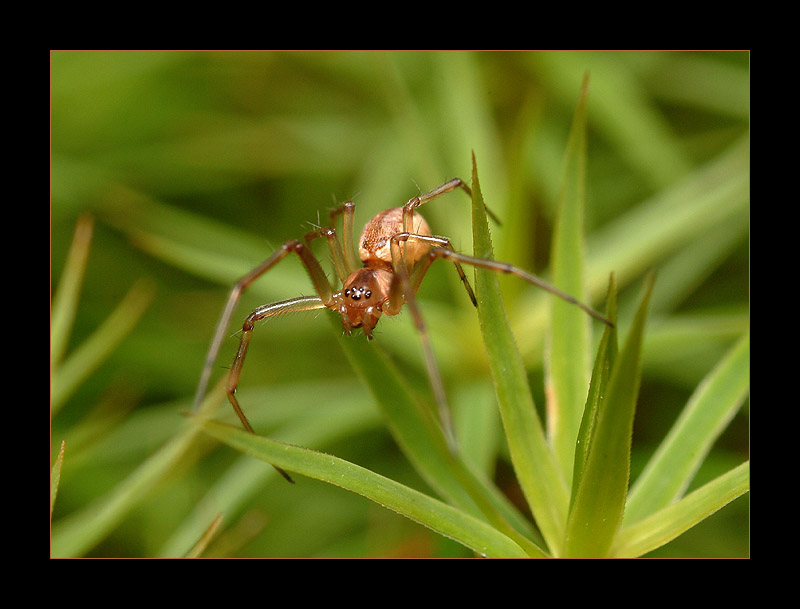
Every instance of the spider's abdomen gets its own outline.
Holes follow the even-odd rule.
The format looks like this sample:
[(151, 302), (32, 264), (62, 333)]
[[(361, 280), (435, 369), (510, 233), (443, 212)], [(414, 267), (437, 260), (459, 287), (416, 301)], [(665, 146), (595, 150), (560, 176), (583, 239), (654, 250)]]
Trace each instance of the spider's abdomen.
[[(392, 263), (391, 246), (391, 237), (396, 234), (404, 232), (403, 223), (403, 207), (395, 207), (379, 213), (366, 225), (359, 240), (359, 256), (364, 265), (379, 268), (391, 268)], [(431, 249), (428, 245), (420, 242), (408, 241), (406, 245), (406, 256), (410, 268)], [(413, 216), (413, 225), (410, 233), (426, 236), (431, 236), (430, 228), (425, 220), (419, 213), (415, 212)]]

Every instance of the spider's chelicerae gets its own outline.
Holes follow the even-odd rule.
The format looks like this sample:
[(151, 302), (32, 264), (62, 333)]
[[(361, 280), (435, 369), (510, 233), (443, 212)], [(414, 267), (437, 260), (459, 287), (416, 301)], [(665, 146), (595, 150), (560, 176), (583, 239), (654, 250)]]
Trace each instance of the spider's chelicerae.
[[(445, 432), (452, 447), (454, 440), (443, 386), (415, 296), (432, 262), (438, 258), (446, 258), (453, 262), (474, 305), (478, 305), (462, 267), (462, 263), (499, 272), (513, 274), (579, 307), (593, 317), (611, 325), (609, 321), (586, 305), (542, 280), (510, 264), (470, 256), (455, 252), (448, 238), (432, 235), (427, 223), (415, 208), (459, 187), (471, 196), (471, 190), (462, 180), (455, 178), (428, 192), (412, 198), (405, 205), (381, 211), (367, 223), (358, 242), (359, 263), (353, 247), (353, 220), (355, 204), (349, 200), (331, 212), (331, 224), (341, 214), (344, 248), (333, 227), (320, 228), (305, 235), (304, 242), (293, 240), (285, 242), (274, 254), (239, 280), (231, 290), (210, 346), (195, 397), (195, 406), (203, 400), (212, 369), (235, 307), (244, 290), (289, 254), (298, 254), (314, 285), (316, 295), (299, 297), (261, 306), (252, 312), (244, 322), (238, 350), (228, 376), (227, 397), (246, 430), (254, 432), (235, 395), (246, 353), (257, 321), (279, 314), (325, 308), (336, 311), (341, 317), (344, 330), (347, 334), (359, 326), (369, 339), (381, 315), (397, 315), (406, 303), (412, 314), (423, 344), (427, 368)], [(311, 241), (322, 236), (327, 239), (337, 277), (342, 283), (342, 289), (333, 290), (322, 268), (309, 247)], [(284, 471), (276, 467), (281, 474), (291, 480)]]

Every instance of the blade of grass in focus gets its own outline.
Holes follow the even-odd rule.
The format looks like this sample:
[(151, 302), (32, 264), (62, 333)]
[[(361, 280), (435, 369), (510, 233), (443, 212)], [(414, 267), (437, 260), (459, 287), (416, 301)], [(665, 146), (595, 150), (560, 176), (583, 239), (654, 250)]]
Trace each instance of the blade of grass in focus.
[[(513, 465), (519, 482), (539, 528), (551, 552), (558, 553), (562, 539), (569, 498), (569, 491), (548, 444), (532, 398), (525, 369), (516, 347), (500, 293), (497, 273), (485, 269), (475, 268), (475, 292), (478, 302), (478, 315)], [(475, 257), (493, 259), (493, 249), (475, 161), (473, 156), (472, 192), (473, 196), (473, 239)]]
[[(379, 346), (357, 335), (341, 337), (340, 344), (352, 365), (372, 393), (376, 403), (384, 414), (394, 437), (422, 477), (443, 497), (474, 516), (483, 516), (501, 531), (508, 535), (533, 555), (542, 555), (543, 551), (529, 539), (534, 535), (529, 524), (504, 496), (474, 471), (467, 462), (450, 452), (441, 425), (432, 409), (423, 405), (412, 394), (407, 385)], [(340, 331), (340, 322), (334, 320), (335, 324)]]
[[(574, 467), (571, 488), (571, 507), (574, 503), (577, 491), (580, 486), (594, 433), (602, 401), (606, 395), (609, 378), (618, 350), (616, 328), (606, 327), (599, 345), (592, 372), (588, 395), (582, 418), (575, 449)], [(612, 273), (609, 283), (609, 291), (606, 310), (606, 317), (616, 325), (617, 321), (617, 295), (616, 286)]]
[(638, 396), (641, 370), (641, 349), (653, 281), (651, 276), (625, 343), (615, 359), (606, 390), (606, 395), (599, 400), (600, 404), (588, 443), (583, 470), (570, 510), (563, 555), (573, 557), (602, 557), (607, 556), (622, 520), (628, 488), (633, 420)]
[(364, 496), (415, 521), (459, 542), (481, 555), (491, 557), (527, 557), (527, 553), (507, 537), (483, 521), (417, 491), (358, 466), (333, 456), (269, 440), (230, 426), (211, 421), (204, 421), (203, 426), (206, 432), (231, 446), (291, 472), (328, 482)]
[[(323, 383), (310, 384), (292, 388), (280, 386), (263, 391), (243, 392), (239, 399), (249, 405), (248, 415), (255, 429), (272, 437), (302, 446), (319, 448), (382, 424), (378, 414), (368, 400), (353, 400), (348, 397), (362, 388), (354, 381), (343, 386), (341, 391)], [(234, 463), (215, 479), (201, 499), (197, 501), (181, 523), (161, 545), (157, 555), (163, 557), (183, 556), (196, 538), (202, 534), (203, 526), (218, 512), (222, 512), (228, 522), (244, 511), (248, 503), (264, 494), (285, 491), (285, 484), (275, 469), (262, 462), (245, 455)], [(228, 421), (235, 425), (239, 422), (227, 404), (222, 405)], [(323, 411), (315, 400), (319, 395), (329, 395)]]

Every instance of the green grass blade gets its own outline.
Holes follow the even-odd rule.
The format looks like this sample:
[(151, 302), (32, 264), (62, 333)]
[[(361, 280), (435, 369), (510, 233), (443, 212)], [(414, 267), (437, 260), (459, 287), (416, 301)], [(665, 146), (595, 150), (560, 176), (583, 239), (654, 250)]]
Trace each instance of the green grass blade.
[(684, 175), (690, 166), (685, 153), (660, 110), (649, 98), (647, 92), (629, 69), (621, 69), (620, 63), (613, 61), (614, 53), (582, 52), (532, 53), (531, 58), (541, 76), (563, 97), (571, 95), (586, 70), (590, 71), (593, 77), (592, 125), (600, 134), (630, 166), (657, 189), (670, 184), (676, 177)]
[[(90, 550), (118, 525), (130, 511), (145, 500), (148, 494), (163, 480), (172, 473), (194, 441), (200, 428), (192, 422), (187, 422), (182, 429), (153, 454), (145, 460), (124, 480), (112, 491), (81, 510), (72, 513), (53, 525), (51, 539), (51, 557), (80, 557)], [(215, 405), (221, 403), (223, 386), (219, 384), (217, 388), (210, 394), (204, 403), (202, 412), (206, 413)]]
[(154, 288), (148, 283), (140, 281), (132, 287), (123, 300), (95, 333), (73, 352), (66, 359), (53, 373), (51, 385), (51, 417), (56, 413), (72, 393), (108, 356), (134, 327), (153, 299)]
[(745, 138), (734, 143), (717, 157), (696, 169), (680, 181), (661, 191), (623, 215), (592, 233), (588, 239), (587, 278), (590, 294), (605, 290), (608, 269), (614, 269), (619, 285), (627, 285), (630, 279), (651, 268), (689, 242), (702, 236), (732, 218), (747, 213), (749, 202), (749, 139)]
[(65, 443), (62, 441), (56, 460), (51, 470), (50, 501), (50, 513), (51, 519), (60, 483), (61, 471), (64, 457)]
[(517, 544), (485, 522), (429, 496), (334, 456), (273, 441), (215, 421), (205, 421), (202, 426), (206, 432), (232, 447), (291, 472), (327, 482), (359, 494), (385, 507), (403, 515), (445, 536), (455, 540), (483, 556), (500, 557), (527, 557), (526, 553)]
[(601, 401), (582, 475), (569, 515), (565, 543), (565, 556), (602, 557), (607, 555), (622, 520), (628, 487), (633, 419), (638, 395), (641, 370), (641, 349), (653, 281), (651, 276), (625, 343), (615, 360), (605, 395)]
[(187, 558), (197, 558), (201, 556), (206, 549), (218, 530), (222, 522), (222, 515), (218, 514), (204, 532), (202, 536), (186, 555)]
[[(212, 485), (163, 545), (156, 555), (162, 557), (182, 557), (196, 540), (202, 536), (205, 524), (219, 512), (225, 515), (226, 519), (233, 519), (245, 510), (247, 504), (260, 494), (271, 491), (265, 487), (272, 482), (285, 489), (285, 483), (275, 469), (244, 455), (214, 481)], [(289, 439), (293, 442), (305, 446), (324, 446), (380, 424), (379, 415), (367, 400), (347, 400), (347, 405), (329, 403), (324, 415), (309, 416), (307, 412), (294, 419), (281, 416), (279, 421), (264, 420), (255, 409), (250, 419), (256, 429), (269, 429), (276, 437)], [(270, 408), (262, 409), (272, 419), (279, 401), (292, 406), (285, 409), (296, 412), (298, 404), (310, 402), (302, 399), (305, 387), (286, 390), (285, 400), (270, 399)], [(324, 393), (326, 389), (322, 384), (308, 387), (308, 392)], [(348, 395), (361, 388), (354, 380), (352, 387), (344, 392)], [(231, 410), (223, 405), (223, 413)], [(255, 405), (256, 399), (247, 401)], [(297, 396), (293, 402), (291, 395)]]
[[(590, 446), (598, 416), (601, 400), (605, 396), (609, 377), (618, 349), (616, 328), (606, 327), (600, 342), (592, 373), (588, 394), (575, 449), (574, 468), (571, 489), (571, 504), (573, 503), (579, 486), (590, 450)], [(616, 324), (617, 320), (617, 295), (615, 281), (612, 273), (609, 283), (609, 293), (606, 311), (606, 317)]]
[(745, 334), (733, 347), (728, 354), (698, 387), (669, 433), (632, 487), (626, 508), (625, 525), (631, 525), (673, 502), (683, 494), (714, 443), (744, 401), (749, 387), (749, 335)]
[[(589, 378), (589, 319), (585, 313), (573, 305), (558, 298), (552, 298), (552, 315), (549, 336), (549, 356), (547, 360), (547, 418), (548, 436), (556, 458), (569, 486), (572, 476), (576, 442), (586, 399), (586, 389)], [(553, 237), (551, 267), (553, 285), (581, 301), (585, 301), (583, 228), (584, 222), (586, 156), (586, 126), (588, 75), (584, 80), (574, 118), (567, 149), (562, 189), (558, 201), (558, 213)]]
[(80, 216), (78, 221), (66, 262), (53, 301), (51, 311), (50, 359), (51, 375), (60, 362), (66, 349), (74, 320), (92, 237), (93, 229), (93, 219), (89, 216)]
[(618, 557), (631, 557), (640, 556), (667, 543), (727, 504), (749, 490), (749, 460), (687, 495), (683, 499), (656, 512), (636, 523), (621, 530), (614, 544), (612, 555)]
[[(497, 273), (479, 268), (475, 272), (475, 291), (478, 301), (478, 315), (513, 465), (519, 482), (539, 528), (551, 552), (557, 552), (562, 539), (569, 499), (569, 491), (548, 444), (532, 398), (525, 370), (509, 325), (499, 288)], [(473, 157), (472, 191), (473, 195), (473, 240), (476, 257), (493, 259), (493, 249), (475, 161)]]

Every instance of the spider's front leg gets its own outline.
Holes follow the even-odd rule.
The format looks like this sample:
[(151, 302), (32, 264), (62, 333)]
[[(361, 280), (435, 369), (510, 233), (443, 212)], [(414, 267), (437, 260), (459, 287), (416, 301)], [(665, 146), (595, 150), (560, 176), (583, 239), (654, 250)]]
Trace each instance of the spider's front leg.
[(322, 268), (308, 247), (298, 241), (294, 240), (285, 243), (270, 257), (239, 280), (230, 291), (224, 308), (219, 320), (207, 353), (202, 373), (195, 393), (194, 408), (197, 409), (203, 400), (213, 366), (227, 331), (234, 310), (243, 292), (257, 279), (268, 271), (289, 254), (293, 252), (298, 255), (308, 271), (320, 300), (324, 306), (331, 306), (333, 299), (331, 287)]
[[(297, 298), (261, 307), (252, 313), (245, 322), (238, 351), (228, 378), (227, 389), (228, 399), (247, 431), (254, 433), (252, 428), (238, 403), (235, 394), (244, 360), (253, 330), (255, 321), (278, 314), (326, 307), (333, 308), (335, 299), (326, 276), (320, 265), (308, 247), (299, 241), (293, 240), (285, 243), (268, 259), (239, 280), (230, 292), (210, 345), (195, 396), (195, 410), (203, 400), (213, 366), (226, 333), (235, 307), (244, 291), (255, 281), (291, 253), (297, 254), (311, 277), (318, 296)], [(282, 469), (275, 467), (288, 480), (292, 480)]]
[(255, 323), (266, 318), (282, 314), (325, 308), (325, 304), (318, 296), (295, 298), (266, 305), (259, 307), (248, 316), (243, 325), (239, 346), (228, 376), (226, 391), (228, 399), (246, 430), (250, 432), (255, 433), (247, 418), (241, 408), (235, 395), (240, 379), (244, 361), (254, 329)]

